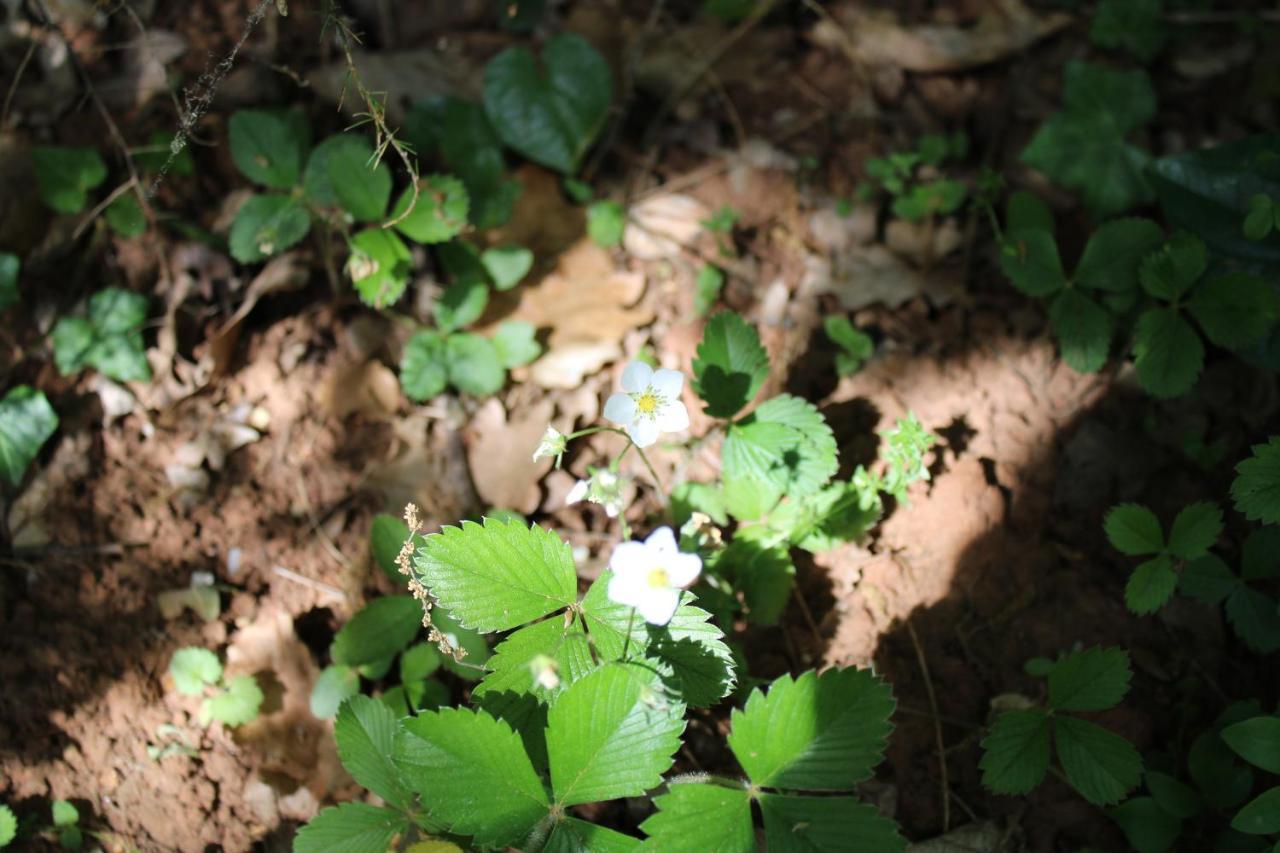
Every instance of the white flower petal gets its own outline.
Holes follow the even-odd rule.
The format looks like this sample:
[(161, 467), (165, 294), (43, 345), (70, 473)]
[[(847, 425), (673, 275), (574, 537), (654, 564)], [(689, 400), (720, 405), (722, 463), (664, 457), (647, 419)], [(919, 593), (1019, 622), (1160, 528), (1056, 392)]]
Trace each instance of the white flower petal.
[(632, 423), (636, 415), (636, 405), (634, 401), (627, 393), (615, 393), (608, 398), (605, 405), (603, 414), (606, 419), (614, 423), (625, 426)]
[(640, 613), (648, 623), (661, 626), (669, 623), (678, 606), (680, 592), (669, 587), (649, 590), (637, 607)]
[(626, 366), (621, 378), (621, 385), (624, 391), (630, 393), (641, 393), (649, 386), (654, 372), (648, 364), (640, 361), (633, 361)]
[(638, 448), (645, 448), (655, 443), (660, 432), (656, 421), (648, 418), (642, 418), (633, 420), (627, 428), (627, 432)]
[(634, 607), (640, 606), (645, 600), (650, 590), (643, 577), (615, 575), (610, 581), (607, 590), (608, 599), (617, 603)]
[(585, 498), (588, 488), (588, 481), (582, 480), (578, 480), (566, 495), (565, 500), (565, 505), (570, 505), (581, 501)]
[(690, 423), (688, 411), (684, 403), (677, 400), (662, 407), (657, 413), (656, 424), (661, 432), (679, 432), (687, 429)]
[(653, 557), (643, 543), (636, 541), (622, 542), (614, 548), (609, 561), (609, 569), (617, 576), (624, 576), (646, 578), (649, 571), (655, 565)]
[(654, 530), (644, 541), (644, 546), (650, 553), (650, 560), (656, 563), (665, 561), (665, 554), (678, 553), (678, 546), (672, 528), (667, 525)]
[(681, 588), (688, 588), (699, 576), (702, 566), (702, 561), (697, 555), (688, 553), (680, 553), (672, 557), (668, 558), (665, 564), (669, 580), (673, 586)]
[(663, 368), (654, 371), (650, 384), (657, 393), (666, 400), (673, 401), (679, 399), (684, 383), (684, 375), (680, 371)]

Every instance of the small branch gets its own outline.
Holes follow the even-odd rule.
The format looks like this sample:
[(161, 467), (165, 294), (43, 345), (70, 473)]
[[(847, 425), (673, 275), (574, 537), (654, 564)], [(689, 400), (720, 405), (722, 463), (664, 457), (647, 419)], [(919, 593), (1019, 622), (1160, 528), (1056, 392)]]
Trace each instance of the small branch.
[(927, 696), (934, 719), (934, 728), (940, 768), (940, 783), (943, 812), (943, 834), (950, 830), (950, 790), (945, 742), (939, 717), (937, 701), (924, 652), (913, 625), (908, 620), (905, 624), (914, 647), (925, 684)]

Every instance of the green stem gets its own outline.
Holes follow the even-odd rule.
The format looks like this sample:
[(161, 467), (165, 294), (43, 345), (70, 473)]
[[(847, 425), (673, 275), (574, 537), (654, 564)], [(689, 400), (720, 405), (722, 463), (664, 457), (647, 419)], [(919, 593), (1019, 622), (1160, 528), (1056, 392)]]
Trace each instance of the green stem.
[(626, 631), (626, 636), (624, 640), (624, 648), (622, 652), (621, 659), (625, 661), (627, 658), (627, 653), (629, 646), (629, 642), (631, 638), (636, 608), (632, 607), (629, 614), (628, 623)]

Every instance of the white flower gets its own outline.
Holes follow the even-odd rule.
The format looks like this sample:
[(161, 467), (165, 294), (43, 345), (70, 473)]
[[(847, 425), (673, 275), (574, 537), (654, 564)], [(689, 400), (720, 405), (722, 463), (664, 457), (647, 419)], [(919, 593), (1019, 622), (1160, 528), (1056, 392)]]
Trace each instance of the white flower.
[(689, 427), (689, 413), (680, 398), (685, 377), (679, 371), (661, 368), (655, 371), (645, 363), (636, 361), (626, 365), (621, 380), (623, 391), (609, 396), (604, 409), (604, 417), (624, 428), (637, 447), (643, 448), (652, 445), (660, 432), (678, 432)]
[(559, 458), (565, 451), (567, 440), (566, 436), (553, 427), (549, 425), (541, 438), (532, 458), (535, 463), (542, 458), (556, 457), (558, 462)]
[(691, 585), (701, 573), (702, 561), (696, 554), (680, 552), (671, 527), (660, 527), (643, 542), (632, 541), (619, 544), (611, 555), (609, 567), (613, 574), (607, 589), (608, 597), (618, 603), (635, 607), (646, 621), (655, 625), (667, 625), (678, 607), (681, 590)]
[(623, 493), (627, 483), (625, 478), (613, 471), (606, 469), (589, 468), (589, 478), (585, 480), (578, 480), (566, 495), (565, 501), (567, 505), (585, 500), (602, 505), (610, 518), (617, 517), (625, 507)]

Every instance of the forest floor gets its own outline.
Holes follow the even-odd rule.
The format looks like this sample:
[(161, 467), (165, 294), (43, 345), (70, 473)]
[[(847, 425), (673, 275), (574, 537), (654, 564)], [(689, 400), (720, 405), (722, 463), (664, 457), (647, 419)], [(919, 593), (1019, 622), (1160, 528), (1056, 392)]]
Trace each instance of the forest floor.
[[(102, 144), (109, 134), (67, 67), (27, 67), (10, 108), (23, 127), (0, 130), (0, 236), (28, 252), (27, 303), (2, 335), (5, 385), (25, 381), (47, 393), (63, 421), (6, 517), (15, 550), (0, 559), (0, 799), (22, 814), (68, 798), (106, 850), (286, 849), (297, 824), (357, 790), (337, 762), (330, 723), (311, 716), (307, 701), (335, 631), (369, 598), (392, 590), (368, 556), (372, 516), (417, 502), (432, 528), (502, 506), (560, 530), (577, 548), (583, 579), (598, 575), (617, 526), (595, 506), (563, 504), (574, 479), (621, 447), (607, 434), (578, 444), (561, 472), (529, 457), (546, 424), (575, 429), (595, 422), (627, 356), (649, 347), (663, 365), (688, 370), (703, 325), (693, 312), (693, 279), (703, 258), (720, 258), (729, 276), (721, 301), (756, 324), (771, 355), (771, 386), (816, 402), (836, 432), (843, 474), (875, 457), (878, 432), (909, 411), (939, 437), (930, 473), (866, 540), (798, 562), (799, 589), (778, 627), (736, 626), (754, 677), (829, 665), (875, 666), (899, 700), (888, 758), (863, 792), (921, 842), (968, 825), (968, 850), (1123, 849), (1117, 828), (1054, 777), (1026, 800), (994, 796), (980, 786), (978, 742), (992, 706), (1039, 690), (1023, 663), (1083, 644), (1124, 644), (1136, 664), (1131, 699), (1102, 717), (1142, 749), (1181, 737), (1186, 715), (1169, 713), (1187, 678), (1226, 688), (1255, 676), (1235, 663), (1218, 614), (1184, 601), (1142, 620), (1124, 609), (1125, 562), (1105, 544), (1100, 519), (1115, 502), (1151, 494), (1162, 517), (1188, 501), (1223, 493), (1228, 468), (1203, 469), (1184, 451), (1188, 437), (1215, 437), (1229, 460), (1277, 409), (1274, 379), (1234, 361), (1211, 362), (1195, 394), (1167, 407), (1144, 396), (1125, 365), (1080, 375), (1059, 361), (1041, 308), (1016, 293), (999, 272), (990, 226), (968, 210), (930, 227), (891, 220), (873, 204), (846, 208), (868, 157), (911, 146), (922, 133), (966, 131), (971, 153), (948, 173), (971, 184), (984, 164), (1051, 199), (1069, 241), (1086, 222), (1074, 201), (1016, 160), (1036, 124), (1057, 108), (1063, 63), (1088, 51), (1086, 16), (1012, 0), (789, 3), (740, 32), (677, 2), (652, 19), (648, 2), (552, 2), (549, 20), (594, 42), (632, 88), (592, 180), (599, 194), (627, 200), (632, 216), (684, 236), (678, 243), (637, 232), (609, 251), (587, 239), (582, 208), (563, 197), (557, 176), (531, 164), (515, 169), (524, 190), (500, 239), (534, 248), (539, 267), (525, 284), (491, 303), (479, 327), (516, 315), (540, 326), (550, 353), (489, 400), (447, 397), (412, 406), (395, 380), (405, 325), (361, 307), (349, 286), (334, 288), (321, 243), (307, 243), (262, 269), (247, 268), (174, 228), (125, 239), (97, 227), (82, 235), (42, 210), (23, 159), (32, 143)], [(57, 29), (95, 80), (121, 134), (132, 143), (178, 124), (166, 80), (189, 86), (232, 50), (256, 4), (226, 0), (151, 4), (136, 16), (70, 0), (49, 4)], [(253, 29), (194, 134), (195, 177), (168, 177), (156, 204), (214, 233), (226, 229), (228, 198), (243, 188), (225, 147), (227, 116), (238, 107), (300, 105), (317, 125), (339, 129), (342, 64), (313, 5), (291, 0), (287, 19), (272, 11)], [(517, 37), (496, 28), (490, 2), (344, 3), (366, 38), (360, 61), (370, 89), (389, 92), (392, 122), (411, 98), (474, 87), (484, 60)], [(1163, 104), (1146, 143), (1163, 154), (1239, 135), (1268, 120), (1244, 84), (1280, 67), (1229, 26), (1176, 41), (1152, 70)], [(149, 384), (60, 377), (41, 347), (56, 310), (111, 282), (148, 294), (165, 310), (146, 333), (157, 378)], [(195, 701), (176, 694), (166, 670), (174, 649), (206, 645), (267, 687), (263, 716), (236, 730), (198, 724)], [(876, 339), (876, 356), (855, 375), (839, 378), (821, 319), (839, 311)], [(709, 443), (662, 446), (653, 459), (666, 484), (715, 473)], [(214, 618), (162, 610), (163, 593), (188, 588), (197, 572), (213, 575), (222, 605)], [(739, 214), (726, 248), (698, 224), (728, 204)], [(642, 530), (662, 511), (651, 490), (641, 489), (628, 517)], [(725, 761), (708, 738), (680, 759), (691, 770)], [(418, 313), (435, 284), (419, 283), (406, 311)], [(690, 725), (721, 729), (727, 714), (711, 710)], [(930, 41), (927, 28), (953, 28), (959, 40)], [(688, 74), (706, 56), (719, 57), (699, 78)], [(644, 817), (620, 811), (625, 829)]]

